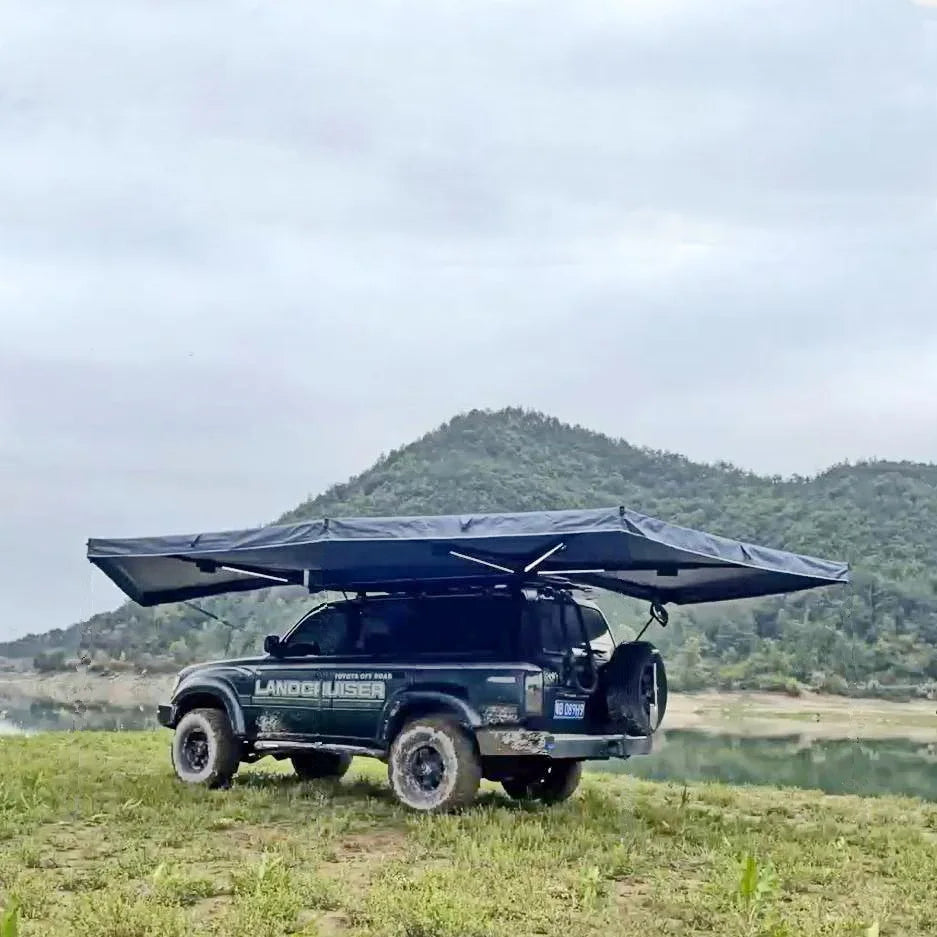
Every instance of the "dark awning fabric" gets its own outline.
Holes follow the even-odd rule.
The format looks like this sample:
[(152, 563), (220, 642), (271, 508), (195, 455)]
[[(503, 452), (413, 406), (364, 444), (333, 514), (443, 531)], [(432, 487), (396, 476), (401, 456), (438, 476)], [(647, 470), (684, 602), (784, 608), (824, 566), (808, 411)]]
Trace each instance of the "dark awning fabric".
[(89, 539), (87, 556), (134, 601), (146, 606), (280, 585), (304, 585), (311, 591), (396, 591), (418, 586), (470, 586), (518, 581), (548, 581), (552, 575), (574, 585), (597, 587), (630, 596), (667, 603), (688, 604), (787, 593), (849, 581), (848, 565), (758, 546), (683, 528), (629, 510), (617, 508), (500, 514), (380, 518), (328, 519), (238, 531), (129, 539)]

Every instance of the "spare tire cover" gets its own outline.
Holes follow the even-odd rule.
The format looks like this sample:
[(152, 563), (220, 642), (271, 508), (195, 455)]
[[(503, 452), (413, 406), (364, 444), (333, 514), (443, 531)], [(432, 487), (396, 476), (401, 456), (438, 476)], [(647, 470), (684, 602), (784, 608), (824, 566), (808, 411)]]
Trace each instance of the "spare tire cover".
[[(667, 679), (663, 659), (656, 647), (647, 642), (628, 642), (618, 646), (607, 665), (603, 669), (603, 693), (610, 723), (614, 731), (629, 735), (645, 736), (654, 732), (661, 724), (667, 705)], [(656, 714), (653, 709), (656, 701)]]

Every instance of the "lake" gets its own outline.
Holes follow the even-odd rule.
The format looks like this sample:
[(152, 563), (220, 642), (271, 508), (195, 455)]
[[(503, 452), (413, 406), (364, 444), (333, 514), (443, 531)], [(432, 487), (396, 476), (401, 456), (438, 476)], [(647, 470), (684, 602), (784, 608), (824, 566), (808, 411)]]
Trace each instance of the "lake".
[(656, 739), (658, 749), (649, 756), (605, 764), (596, 770), (620, 772), (654, 780), (719, 781), (734, 784), (772, 785), (822, 790), (827, 793), (872, 795), (901, 794), (937, 801), (937, 739), (930, 743), (899, 738), (870, 740), (824, 739), (803, 740), (801, 736), (763, 738), (689, 730), (673, 730)]
[[(774, 785), (822, 790), (827, 793), (880, 794), (903, 794), (937, 801), (937, 734), (933, 742), (896, 738), (868, 740), (824, 739), (805, 740), (801, 735), (762, 737), (689, 729), (664, 731), (656, 737), (657, 750), (649, 756), (589, 765), (595, 770), (625, 773), (648, 779), (675, 781), (719, 781), (734, 784)], [(45, 701), (6, 707), (0, 714), (0, 734), (14, 732), (103, 730), (114, 731), (158, 728), (154, 706), (125, 707), (102, 704), (75, 707)]]
[(27, 702), (0, 702), (0, 734), (25, 732), (99, 730), (114, 731), (158, 728), (154, 706), (116, 706), (105, 703), (70, 705), (44, 701)]

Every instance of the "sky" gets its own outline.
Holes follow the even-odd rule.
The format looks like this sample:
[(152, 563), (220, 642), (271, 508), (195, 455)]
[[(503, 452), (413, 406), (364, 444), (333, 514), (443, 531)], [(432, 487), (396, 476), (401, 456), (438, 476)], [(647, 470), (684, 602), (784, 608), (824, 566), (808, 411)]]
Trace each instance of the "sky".
[(468, 408), (523, 405), (644, 445), (775, 474), (812, 473), (838, 461), (868, 457), (937, 461), (937, 6), (910, 0), (651, 0), (354, 2), (171, 0), (4, 0), (0, 13), (0, 638), (66, 625), (119, 603), (120, 595), (84, 559), (85, 539), (259, 525)]

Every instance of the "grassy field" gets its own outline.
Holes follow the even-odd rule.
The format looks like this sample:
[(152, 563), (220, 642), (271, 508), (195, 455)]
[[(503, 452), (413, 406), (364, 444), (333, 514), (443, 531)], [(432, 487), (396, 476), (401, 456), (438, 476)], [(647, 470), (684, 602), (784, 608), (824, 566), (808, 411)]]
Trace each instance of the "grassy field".
[(399, 935), (409, 937), (476, 937), (506, 935), (706, 934), (787, 937), (822, 935), (933, 935), (937, 930), (937, 805), (891, 798), (826, 797), (809, 792), (648, 783), (620, 777), (590, 776), (575, 799), (561, 808), (521, 807), (490, 788), (475, 807), (459, 816), (430, 818), (408, 815), (391, 800), (380, 763), (359, 763), (340, 785), (300, 783), (271, 762), (242, 771), (231, 791), (212, 792), (182, 788), (170, 774), (166, 733), (54, 734), (0, 740), (0, 907), (19, 906), (19, 937), (134, 937), (328, 935)]

